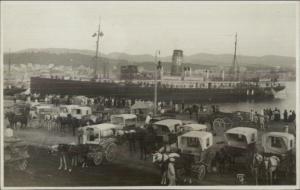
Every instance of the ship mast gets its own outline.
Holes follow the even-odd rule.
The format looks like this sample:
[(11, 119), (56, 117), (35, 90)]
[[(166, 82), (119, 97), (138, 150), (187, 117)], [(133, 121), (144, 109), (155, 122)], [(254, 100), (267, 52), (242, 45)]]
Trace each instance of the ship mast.
[(233, 64), (232, 68), (233, 70), (233, 74), (234, 80), (239, 81), (239, 67), (237, 61), (236, 55), (237, 43), (237, 32), (235, 35), (235, 47), (234, 51)]
[(101, 32), (100, 27), (101, 22), (99, 22), (98, 29), (98, 30), (96, 34), (97, 35), (96, 48), (95, 60), (94, 67), (94, 77), (97, 78), (97, 73), (98, 61), (98, 57), (101, 58), (100, 56), (99, 49), (99, 45), (100, 37), (104, 36), (103, 35), (103, 32)]
[(8, 64), (9, 68), (8, 67), (9, 71), (9, 77), (11, 74), (11, 52), (9, 48)]

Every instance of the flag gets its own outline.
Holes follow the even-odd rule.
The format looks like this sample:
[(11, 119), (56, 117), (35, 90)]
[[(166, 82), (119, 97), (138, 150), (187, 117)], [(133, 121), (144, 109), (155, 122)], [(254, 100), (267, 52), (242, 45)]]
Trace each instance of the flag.
[(95, 33), (91, 36), (93, 37), (97, 36), (97, 33)]

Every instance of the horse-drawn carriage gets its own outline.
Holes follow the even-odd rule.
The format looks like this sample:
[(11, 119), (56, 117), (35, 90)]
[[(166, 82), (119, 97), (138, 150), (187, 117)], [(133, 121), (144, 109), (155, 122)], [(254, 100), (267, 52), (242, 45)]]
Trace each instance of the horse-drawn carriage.
[(198, 119), (199, 123), (203, 123), (208, 122), (212, 125), (213, 129), (213, 130), (218, 136), (222, 136), (226, 130), (227, 130), (233, 127), (240, 126), (247, 126), (250, 120), (249, 113), (240, 111), (232, 112), (223, 112), (221, 111), (217, 108), (204, 107), (201, 109), (199, 109), (198, 114)]
[(158, 163), (167, 162), (168, 159), (175, 156), (176, 160), (175, 164), (177, 179), (180, 181), (182, 181), (184, 174), (188, 172), (185, 170), (190, 170), (189, 174), (199, 180), (203, 180), (207, 172), (212, 172), (212, 163), (215, 156), (215, 152), (212, 147), (213, 147), (213, 137), (212, 133), (204, 131), (190, 131), (177, 137), (177, 142), (169, 146), (169, 151), (167, 147), (162, 147), (158, 152), (153, 155), (153, 162)]
[(88, 151), (87, 157), (92, 160), (95, 165), (99, 165), (105, 160), (109, 162), (110, 162), (114, 161), (116, 157), (118, 138), (119, 137), (123, 135), (123, 132), (119, 130), (118, 129), (116, 125), (108, 123), (104, 123), (102, 124), (87, 126), (80, 128), (79, 129), (79, 144), (83, 144), (88, 145), (89, 153)]
[[(180, 153), (182, 157), (186, 157), (188, 155), (193, 157), (192, 170), (192, 174), (199, 180), (203, 180), (206, 174), (213, 171), (213, 167), (217, 167), (217, 161), (219, 164), (225, 164), (226, 161), (231, 161), (234, 165), (235, 159), (239, 158), (243, 165), (250, 166), (257, 138), (257, 130), (255, 129), (243, 127), (237, 127), (226, 131), (225, 136), (226, 144), (221, 144), (213, 143), (213, 138), (212, 133), (205, 131), (191, 131), (178, 136), (178, 148)], [(224, 169), (225, 165), (219, 166), (219, 170)]]
[(180, 128), (183, 125), (181, 120), (175, 119), (167, 119), (159, 121), (158, 121), (154, 123), (151, 125), (154, 130), (156, 134), (156, 141), (159, 147), (165, 144), (171, 144), (175, 142), (176, 142), (178, 133), (180, 132)]
[(59, 112), (60, 117), (68, 117), (66, 116), (71, 115), (72, 117), (80, 120), (83, 117), (87, 115), (91, 115), (92, 114), (92, 110), (91, 108), (87, 106), (71, 105), (60, 105), (59, 108), (60, 111)]
[(28, 123), (30, 108), (28, 104), (24, 103), (19, 103), (14, 105), (13, 105), (9, 111), (5, 113), (5, 118), (7, 118), (11, 127), (14, 128), (16, 127), (18, 123), (21, 123), (21, 127), (26, 127)]
[(257, 134), (257, 129), (246, 127), (235, 127), (237, 128), (232, 128), (226, 131), (224, 135), (225, 136), (226, 144), (223, 148), (224, 148), (224, 152), (230, 159), (229, 161), (233, 164), (235, 164), (237, 160), (244, 165), (246, 170), (251, 169), (250, 167), (252, 163), (252, 159), (254, 154), (256, 150)]
[(263, 133), (262, 139), (263, 155), (264, 157), (268, 157), (275, 156), (279, 158), (279, 164), (277, 169), (277, 172), (283, 173), (286, 177), (289, 174), (295, 174), (296, 172), (296, 162), (295, 157), (296, 159), (295, 146), (295, 136), (289, 133), (279, 132), (269, 132), (264, 134)]
[(181, 155), (181, 157), (191, 156), (192, 158), (191, 169), (192, 175), (197, 176), (195, 177), (199, 180), (203, 180), (207, 172), (212, 172), (211, 168), (213, 159), (215, 155), (215, 151), (214, 153), (211, 148), (213, 145), (213, 137), (212, 133), (203, 131), (191, 131), (179, 136), (178, 137), (178, 148)]
[(111, 115), (111, 123), (115, 125), (116, 125), (117, 129), (128, 130), (134, 130), (137, 126), (137, 116), (134, 114), (119, 114), (117, 115)]

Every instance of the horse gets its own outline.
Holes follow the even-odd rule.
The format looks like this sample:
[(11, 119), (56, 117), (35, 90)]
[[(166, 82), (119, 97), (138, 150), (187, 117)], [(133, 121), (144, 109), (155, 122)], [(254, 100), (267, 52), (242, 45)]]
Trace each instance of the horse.
[[(87, 155), (89, 151), (89, 149), (88, 145), (81, 144), (79, 145), (74, 144), (76, 143), (72, 143), (70, 144), (62, 144), (54, 145), (50, 146), (48, 152), (51, 154), (57, 154), (59, 157), (59, 165), (58, 170), (62, 170), (63, 169), (66, 171), (72, 172), (73, 167), (76, 166), (77, 166), (79, 158), (82, 158), (82, 168), (87, 167)], [(69, 168), (68, 166), (69, 164)]]
[(15, 113), (10, 111), (11, 112), (6, 112), (5, 114), (5, 118), (7, 118), (9, 122), (9, 126), (12, 128), (15, 128), (15, 125), (16, 123), (14, 119), (15, 115)]
[(167, 173), (168, 161), (169, 157), (168, 155), (164, 153), (157, 152), (153, 154), (152, 155), (152, 162), (153, 164), (157, 164), (159, 166), (161, 173), (161, 185), (166, 185), (167, 183)]
[(13, 112), (8, 112), (4, 114), (6, 115), (5, 116), (8, 120), (11, 128), (12, 127), (13, 129), (16, 128), (17, 123), (20, 122), (21, 126), (21, 128), (26, 127), (27, 127), (28, 122), (28, 118), (27, 115), (18, 115)]
[(49, 147), (48, 153), (54, 155), (52, 154), (57, 154), (59, 157), (59, 165), (58, 170), (60, 170), (64, 168), (64, 170), (68, 170), (68, 166), (67, 157), (68, 159), (67, 155), (68, 149), (69, 148), (67, 144), (59, 144), (57, 145), (53, 145)]
[(78, 128), (80, 126), (79, 122), (80, 121), (75, 118), (73, 118), (70, 114), (66, 117), (58, 116), (57, 118), (57, 122), (59, 126), (61, 132), (65, 133), (66, 128), (72, 127), (73, 136), (75, 136), (75, 132), (76, 128)]
[(161, 173), (161, 178), (162, 176), (161, 183), (162, 185), (166, 185), (167, 183), (167, 172), (169, 160), (170, 158), (174, 158), (175, 160), (175, 165), (176, 175), (178, 179), (182, 174), (183, 172), (180, 171), (184, 170), (184, 161), (178, 153), (165, 153), (157, 151), (158, 152), (153, 153), (152, 156), (152, 163), (157, 165), (160, 169)]
[(251, 166), (251, 172), (252, 174), (255, 178), (256, 185), (258, 185), (258, 179), (260, 175), (261, 177), (263, 165), (264, 163), (264, 159), (262, 155), (256, 152), (256, 153), (253, 154), (253, 156)]
[[(280, 163), (280, 161), (279, 157), (275, 156), (271, 156), (269, 157), (264, 157), (264, 163), (265, 175), (267, 183), (270, 183), (271, 186), (273, 183), (273, 177), (275, 181), (277, 178), (277, 170)], [(274, 177), (273, 175), (274, 173)]]
[(226, 165), (228, 164), (228, 168), (227, 169), (233, 167), (231, 166), (235, 163), (234, 156), (233, 157), (230, 153), (229, 154), (223, 146), (221, 149), (216, 152), (214, 159), (215, 163), (217, 167), (217, 169), (219, 173), (219, 174), (223, 174), (226, 170)]

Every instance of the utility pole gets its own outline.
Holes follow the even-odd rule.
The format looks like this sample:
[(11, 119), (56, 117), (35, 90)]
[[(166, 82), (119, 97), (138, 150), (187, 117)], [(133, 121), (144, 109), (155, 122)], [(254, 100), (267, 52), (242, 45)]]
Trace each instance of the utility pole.
[(158, 114), (157, 113), (157, 81), (158, 75), (157, 77), (158, 67), (158, 54), (160, 54), (160, 51), (158, 50), (156, 50), (155, 55), (155, 79), (154, 84), (155, 82), (154, 87), (154, 115)]
[(101, 20), (99, 21), (98, 30), (96, 34), (97, 35), (96, 48), (95, 62), (94, 69), (94, 77), (97, 78), (97, 74), (98, 60), (98, 56), (100, 59), (99, 46), (100, 37), (103, 37), (104, 33), (103, 35), (103, 31), (102, 33), (100, 29)]

